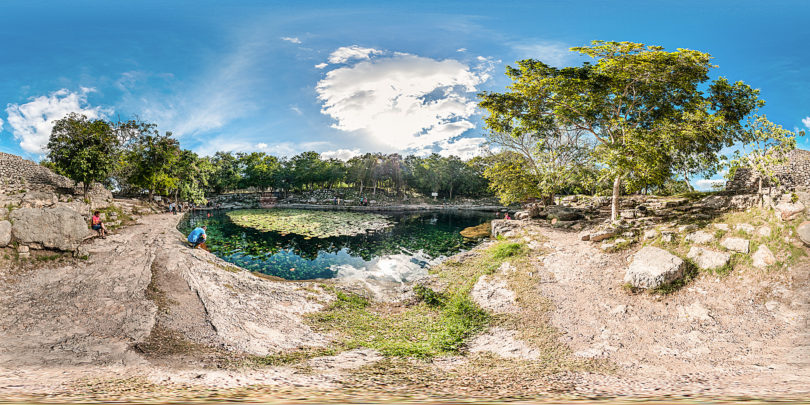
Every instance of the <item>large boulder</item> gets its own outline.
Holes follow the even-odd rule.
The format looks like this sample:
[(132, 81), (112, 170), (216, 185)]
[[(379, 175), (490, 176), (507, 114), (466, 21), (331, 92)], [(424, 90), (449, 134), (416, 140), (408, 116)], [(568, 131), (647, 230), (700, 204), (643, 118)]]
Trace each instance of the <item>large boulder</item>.
[(708, 232), (702, 231), (697, 231), (687, 235), (685, 238), (687, 241), (698, 244), (706, 244), (714, 240), (714, 236)]
[(799, 238), (805, 245), (810, 246), (810, 221), (804, 221), (795, 229)]
[(775, 206), (775, 208), (780, 217), (784, 221), (789, 221), (795, 219), (803, 213), (806, 207), (800, 202), (792, 203), (788, 202), (784, 202)]
[(681, 259), (665, 250), (656, 247), (648, 246), (638, 251), (633, 257), (633, 259), (625, 274), (624, 281), (634, 287), (647, 289), (656, 288), (668, 283), (675, 281), (683, 276), (685, 268), (685, 262)]
[(491, 228), (490, 232), (492, 237), (496, 237), (501, 236), (507, 237), (514, 236), (515, 232), (522, 227), (522, 221), (501, 219), (499, 220), (491, 220)]
[(583, 217), (582, 213), (578, 210), (573, 208), (556, 205), (546, 207), (547, 219), (556, 219), (560, 221), (570, 221), (582, 219)]
[(74, 251), (89, 233), (88, 227), (83, 218), (79, 213), (65, 206), (57, 206), (52, 208), (20, 208), (11, 212), (10, 217), (12, 224), (12, 236), (22, 244), (38, 244), (46, 248), (56, 249), (66, 251)]
[(726, 252), (721, 252), (694, 246), (688, 252), (687, 257), (693, 261), (698, 268), (708, 270), (718, 269), (728, 264), (730, 260), (731, 254)]
[(5, 247), (10, 243), (11, 239), (11, 230), (12, 226), (10, 222), (5, 220), (0, 222), (0, 247)]

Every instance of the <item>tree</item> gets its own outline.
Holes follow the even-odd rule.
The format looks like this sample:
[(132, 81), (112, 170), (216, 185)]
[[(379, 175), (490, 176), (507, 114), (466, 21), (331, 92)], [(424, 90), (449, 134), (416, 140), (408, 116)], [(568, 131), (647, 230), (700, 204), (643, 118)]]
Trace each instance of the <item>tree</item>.
[(664, 184), (675, 171), (690, 169), (699, 161), (704, 170), (716, 169), (720, 149), (733, 144), (739, 137), (739, 124), (733, 121), (749, 114), (754, 107), (746, 101), (756, 100), (757, 91), (740, 82), (731, 87), (725, 79), (719, 79), (709, 86), (709, 92), (705, 94), (699, 89), (709, 80), (708, 72), (712, 67), (710, 54), (684, 49), (666, 53), (661, 47), (628, 42), (594, 41), (591, 46), (572, 48), (572, 50), (596, 59), (595, 64), (585, 63), (581, 66), (558, 69), (535, 60), (518, 61), (517, 68), (507, 67), (507, 74), (513, 81), (510, 91), (522, 95), (516, 101), (511, 97), (493, 98), (494, 103), (520, 102), (515, 106), (521, 114), (515, 114), (513, 127), (524, 133), (535, 133), (552, 125), (568, 131), (583, 131), (594, 139), (593, 157), (613, 178), (611, 219), (616, 220), (623, 179), (629, 179), (631, 188), (646, 184)]
[(747, 169), (756, 177), (758, 185), (758, 194), (762, 204), (762, 191), (763, 179), (778, 184), (778, 180), (772, 168), (786, 162), (788, 152), (796, 148), (796, 136), (804, 136), (804, 132), (795, 133), (785, 129), (769, 121), (765, 115), (755, 115), (748, 119), (744, 129), (742, 142), (729, 161), (729, 177), (733, 178), (734, 174), (741, 168)]
[(119, 149), (119, 142), (110, 125), (102, 119), (90, 120), (85, 116), (72, 113), (65, 117), (55, 122), (47, 147), (49, 151), (48, 158), (58, 171), (72, 180), (77, 184), (81, 182), (84, 198), (88, 198), (88, 192), (93, 183), (105, 181), (116, 166)]
[(131, 148), (128, 154), (128, 159), (132, 167), (132, 172), (128, 183), (147, 191), (151, 200), (156, 193), (166, 195), (171, 191), (179, 188), (180, 180), (177, 176), (176, 165), (180, 156), (181, 150), (178, 141), (172, 137), (171, 131), (162, 135), (158, 132), (155, 124), (143, 124), (137, 136), (133, 141)]

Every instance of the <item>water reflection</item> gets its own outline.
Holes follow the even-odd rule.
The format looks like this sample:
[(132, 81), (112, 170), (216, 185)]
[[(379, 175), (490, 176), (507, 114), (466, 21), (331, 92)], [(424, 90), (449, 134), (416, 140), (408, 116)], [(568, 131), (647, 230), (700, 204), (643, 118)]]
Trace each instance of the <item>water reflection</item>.
[(204, 225), (208, 227), (208, 247), (211, 252), (228, 261), (250, 270), (294, 280), (341, 277), (403, 282), (425, 274), (427, 267), (447, 256), (472, 247), (477, 242), (465, 240), (458, 232), (466, 227), (478, 225), (493, 218), (495, 214), (479, 212), (447, 212), (390, 214), (396, 225), (384, 231), (366, 235), (323, 238), (309, 238), (293, 234), (282, 235), (275, 232), (263, 232), (234, 225), (223, 212), (186, 214), (178, 228), (186, 234), (195, 227)]

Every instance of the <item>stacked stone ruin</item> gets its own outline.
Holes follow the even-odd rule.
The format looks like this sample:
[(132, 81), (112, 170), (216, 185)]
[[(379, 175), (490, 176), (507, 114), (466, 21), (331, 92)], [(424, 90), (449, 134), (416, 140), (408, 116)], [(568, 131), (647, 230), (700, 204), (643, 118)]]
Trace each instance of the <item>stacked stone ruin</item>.
[[(82, 193), (81, 188), (68, 178), (57, 174), (46, 168), (34, 162), (15, 155), (0, 152), (0, 195), (11, 195), (33, 191), (60, 194), (78, 195)], [(91, 199), (108, 199), (109, 193), (101, 184), (95, 184), (89, 193)]]
[[(810, 191), (810, 150), (796, 149), (788, 153), (787, 158), (787, 162), (774, 168), (775, 175), (779, 182), (778, 188), (783, 191)], [(756, 193), (758, 189), (758, 177), (749, 170), (745, 168), (741, 168), (735, 173), (735, 177), (726, 183), (726, 191), (739, 194), (750, 193)], [(769, 182), (763, 178), (763, 188), (770, 188), (776, 185)]]

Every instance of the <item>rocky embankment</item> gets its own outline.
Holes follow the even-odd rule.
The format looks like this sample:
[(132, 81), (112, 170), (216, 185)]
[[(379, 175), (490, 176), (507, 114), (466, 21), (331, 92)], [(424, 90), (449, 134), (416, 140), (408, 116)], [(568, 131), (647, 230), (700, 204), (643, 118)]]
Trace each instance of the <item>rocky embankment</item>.
[(143, 217), (137, 223), (106, 239), (94, 239), (88, 246), (89, 258), (59, 265), (5, 270), (0, 275), (0, 366), (11, 367), (69, 364), (135, 364), (142, 362), (152, 333), (169, 333), (177, 344), (220, 348), (227, 351), (263, 355), (285, 349), (323, 344), (326, 339), (314, 333), (300, 321), (301, 314), (319, 309), (321, 305), (311, 298), (319, 296), (318, 288), (261, 278), (226, 263), (205, 251), (190, 249), (175, 227), (179, 216), (164, 214)]

